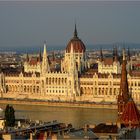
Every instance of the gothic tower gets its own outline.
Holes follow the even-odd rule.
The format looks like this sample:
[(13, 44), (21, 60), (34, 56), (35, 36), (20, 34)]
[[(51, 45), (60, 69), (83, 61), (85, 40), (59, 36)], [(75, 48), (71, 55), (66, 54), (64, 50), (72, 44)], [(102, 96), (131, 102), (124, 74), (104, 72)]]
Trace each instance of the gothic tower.
[(50, 72), (50, 68), (48, 60), (47, 52), (46, 49), (47, 51), (46, 47), (46, 43), (45, 41), (44, 46), (43, 56), (42, 65), (42, 74), (44, 74), (48, 72)]
[(26, 62), (29, 62), (29, 56), (27, 52), (26, 58)]
[(114, 49), (114, 61), (117, 62), (118, 62), (118, 51), (116, 46)]
[(74, 100), (76, 96), (79, 95), (80, 95), (79, 85), (78, 76), (78, 68), (76, 64), (75, 54), (74, 51), (73, 46), (73, 42), (71, 45), (70, 60), (69, 59), (70, 63), (70, 68), (69, 66), (70, 69), (69, 70), (71, 85), (71, 90), (72, 88), (71, 92), (73, 92), (71, 94), (73, 97)]
[(126, 66), (127, 62), (124, 48), (123, 50), (123, 58), (122, 65), (121, 76), (120, 89), (118, 97), (118, 116), (120, 117), (124, 110), (124, 108), (129, 99), (129, 90), (128, 86), (127, 73)]
[(103, 56), (102, 47), (100, 50), (100, 62), (104, 61), (103, 60)]
[(65, 56), (63, 62), (62, 60), (61, 71), (68, 72), (69, 70), (69, 66), (70, 68), (69, 64), (70, 54), (71, 56), (70, 52), (71, 54), (71, 46), (73, 46), (73, 52), (75, 56), (76, 65), (78, 69), (78, 73), (80, 74), (86, 70), (87, 68), (86, 48), (84, 44), (80, 38), (79, 39), (78, 34), (76, 24), (75, 25), (73, 36), (68, 43), (65, 51)]

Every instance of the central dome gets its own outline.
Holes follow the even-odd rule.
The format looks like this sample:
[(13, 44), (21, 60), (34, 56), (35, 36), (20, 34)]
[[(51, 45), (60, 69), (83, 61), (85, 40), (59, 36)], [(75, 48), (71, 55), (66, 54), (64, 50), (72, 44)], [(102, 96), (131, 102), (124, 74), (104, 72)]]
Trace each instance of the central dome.
[(76, 24), (75, 26), (74, 35), (72, 39), (71, 39), (67, 45), (66, 49), (66, 53), (70, 53), (71, 49), (71, 44), (73, 44), (73, 51), (76, 53), (80, 53), (85, 52), (86, 48), (83, 42), (78, 38), (77, 33)]

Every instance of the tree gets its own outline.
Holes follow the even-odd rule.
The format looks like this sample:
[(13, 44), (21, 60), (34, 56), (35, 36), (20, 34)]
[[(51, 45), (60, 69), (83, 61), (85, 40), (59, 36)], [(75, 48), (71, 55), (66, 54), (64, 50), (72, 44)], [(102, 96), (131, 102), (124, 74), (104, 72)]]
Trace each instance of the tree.
[(10, 126), (8, 127), (13, 127), (15, 124), (15, 111), (13, 107), (9, 105), (7, 105), (5, 111), (5, 126), (7, 127)]

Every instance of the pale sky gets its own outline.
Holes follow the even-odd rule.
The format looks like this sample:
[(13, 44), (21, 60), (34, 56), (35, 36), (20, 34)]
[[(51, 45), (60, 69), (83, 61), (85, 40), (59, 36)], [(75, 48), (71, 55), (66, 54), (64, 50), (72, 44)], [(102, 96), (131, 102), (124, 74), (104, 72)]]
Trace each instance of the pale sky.
[(44, 40), (46, 40), (48, 45), (53, 46), (62, 45), (66, 45), (73, 35), (74, 25), (76, 19), (78, 34), (85, 44), (97, 44), (108, 43), (121, 42), (140, 43), (140, 2), (125, 1), (121, 2), (101, 1), (103, 2), (92, 1), (88, 2), (84, 1), (68, 1), (70, 2), (64, 1), (59, 2), (55, 1), (52, 2), (48, 1), (36, 1), (32, 2), (26, 1), (20, 1), (14, 2), (12, 0), (5, 2), (0, 1), (0, 47), (6, 47), (31, 46), (35, 45), (36, 46), (43, 44)]

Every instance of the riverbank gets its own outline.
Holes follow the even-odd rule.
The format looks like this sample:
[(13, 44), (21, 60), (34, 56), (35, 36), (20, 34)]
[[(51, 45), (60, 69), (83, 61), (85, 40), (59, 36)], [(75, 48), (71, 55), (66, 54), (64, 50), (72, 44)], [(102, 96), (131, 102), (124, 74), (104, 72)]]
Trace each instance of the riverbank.
[(71, 108), (69, 107), (74, 108), (100, 108), (113, 109), (117, 109), (117, 105), (115, 104), (107, 103), (109, 104), (105, 103), (107, 104), (103, 103), (97, 103), (81, 102), (63, 102), (47, 101), (31, 100), (22, 100), (6, 99), (1, 99), (0, 102), (0, 104), (9, 104), (13, 105), (11, 104), (16, 105), (34, 105), (38, 106), (39, 105), (43, 106), (56, 107), (66, 107)]

